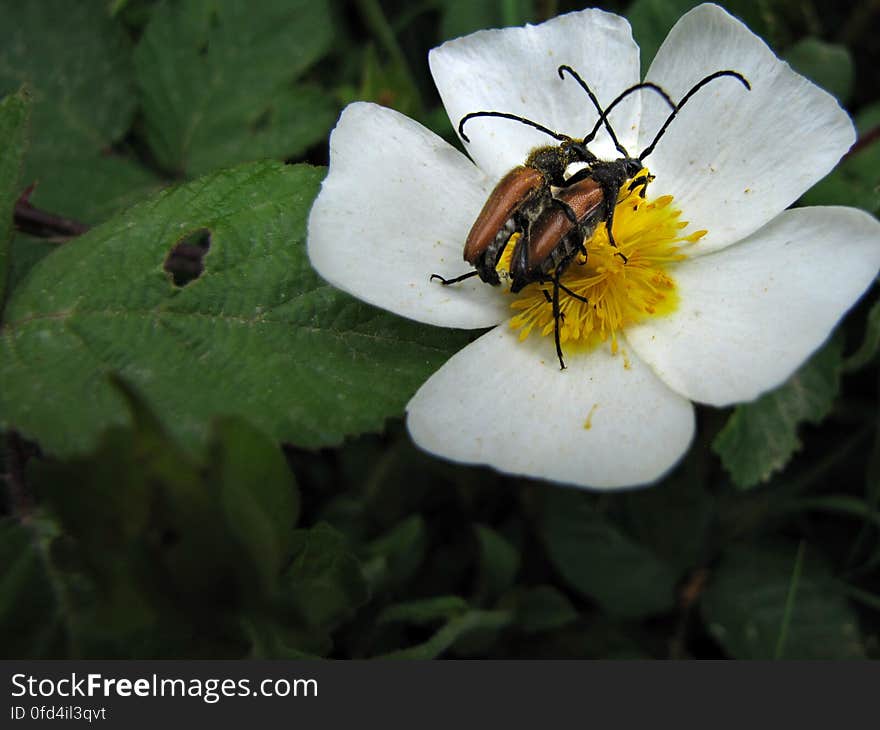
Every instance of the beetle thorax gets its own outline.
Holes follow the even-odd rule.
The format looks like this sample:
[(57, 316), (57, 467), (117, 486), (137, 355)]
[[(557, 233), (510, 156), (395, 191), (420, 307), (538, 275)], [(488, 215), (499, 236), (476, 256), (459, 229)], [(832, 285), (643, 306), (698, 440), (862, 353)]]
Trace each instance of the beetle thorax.
[(576, 148), (569, 144), (564, 143), (560, 145), (540, 147), (533, 150), (529, 155), (525, 163), (527, 167), (534, 168), (542, 172), (551, 184), (558, 186), (563, 183), (565, 171), (572, 162), (580, 161), (581, 157)]

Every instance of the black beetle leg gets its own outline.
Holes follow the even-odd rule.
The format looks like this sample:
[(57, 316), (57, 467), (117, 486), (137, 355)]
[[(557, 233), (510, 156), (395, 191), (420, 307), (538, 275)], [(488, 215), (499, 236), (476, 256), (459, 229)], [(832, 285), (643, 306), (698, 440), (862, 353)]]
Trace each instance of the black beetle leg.
[(432, 274), (429, 279), (429, 281), (438, 280), (445, 286), (446, 286), (463, 281), (479, 274), (476, 270), (452, 279), (447, 279), (438, 274)]
[[(618, 247), (616, 242), (614, 239), (612, 229), (614, 216), (615, 206), (611, 204), (606, 222), (606, 226), (609, 242), (611, 246), (617, 249)], [(620, 256), (625, 264), (628, 262), (628, 257), (618, 250), (614, 255)], [(616, 196), (615, 194), (614, 200), (616, 200)]]
[(563, 357), (560, 338), (560, 321), (562, 321), (562, 314), (560, 310), (559, 298), (560, 284), (559, 280), (561, 273), (560, 268), (557, 266), (553, 279), (554, 286), (553, 293), (554, 334), (556, 350), (560, 365), (561, 370), (566, 369)]
[(632, 192), (639, 188), (639, 195), (642, 199), (646, 198), (646, 192), (648, 184), (652, 182), (655, 178), (655, 176), (648, 174), (644, 174), (633, 179), (628, 186), (628, 190)]
[(644, 189), (647, 185), (649, 181), (649, 177), (647, 174), (638, 176), (632, 179), (627, 189), (631, 192), (635, 191), (638, 187)]
[(573, 298), (584, 303), (588, 304), (590, 302), (587, 298), (577, 294), (560, 282), (558, 287), (567, 294)]
[[(549, 293), (546, 289), (541, 289), (542, 292), (547, 302), (553, 304), (553, 299)], [(565, 320), (565, 315), (560, 310), (559, 315), (559, 321), (564, 322)], [(561, 284), (560, 287), (564, 289)], [(554, 318), (556, 316), (554, 313)]]

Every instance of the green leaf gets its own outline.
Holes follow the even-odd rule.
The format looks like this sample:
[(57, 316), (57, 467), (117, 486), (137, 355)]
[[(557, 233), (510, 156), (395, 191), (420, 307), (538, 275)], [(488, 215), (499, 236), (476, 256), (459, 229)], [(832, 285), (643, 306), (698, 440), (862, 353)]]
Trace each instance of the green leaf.
[(490, 600), (498, 597), (512, 585), (518, 572), (520, 560), (518, 550), (499, 534), (487, 526), (475, 525), (474, 529), (478, 541), (480, 558), (479, 563), (479, 588), (477, 592), (480, 600)]
[(424, 643), (384, 655), (383, 659), (435, 659), (460, 640), (475, 632), (490, 631), (496, 631), (510, 625), (513, 616), (507, 611), (479, 611), (473, 610), (463, 614), (449, 621)]
[(515, 611), (515, 622), (518, 629), (527, 633), (535, 633), (557, 630), (577, 620), (578, 613), (567, 597), (552, 586), (537, 586), (537, 587), (518, 590), (514, 595), (502, 601), (501, 606), (506, 608), (512, 605)]
[(10, 520), (0, 520), (0, 565), (4, 566), (0, 574), (0, 633), (3, 637), (0, 647), (0, 656), (7, 659), (46, 658), (59, 655), (64, 634), (61, 612), (47, 567), (37, 543), (39, 538), (35, 532)]
[(212, 427), (213, 441), (210, 447), (208, 478), (216, 483), (222, 508), (233, 535), (250, 557), (249, 563), (260, 577), (265, 594), (271, 593), (290, 554), (293, 531), (299, 515), (299, 495), (293, 477), (280, 449), (265, 436), (241, 418), (226, 417), (217, 420)]
[(853, 60), (846, 46), (828, 43), (812, 36), (802, 39), (786, 51), (783, 57), (794, 69), (834, 95), (842, 103), (846, 103), (851, 95), (855, 73)]
[(867, 525), (872, 523), (876, 529), (880, 530), (880, 515), (875, 508), (865, 500), (849, 495), (839, 495), (831, 494), (822, 496), (798, 498), (783, 503), (777, 508), (784, 512), (791, 511), (795, 512), (808, 511), (815, 511), (838, 514), (852, 517), (862, 521)]
[(626, 523), (632, 534), (676, 570), (679, 577), (705, 559), (704, 551), (711, 540), (716, 515), (714, 500), (707, 487), (715, 463), (709, 452), (707, 441), (700, 433), (700, 441), (691, 448), (684, 462), (656, 488), (630, 491), (621, 496), (626, 506)]
[(9, 245), (9, 264), (6, 290), (11, 294), (35, 264), (47, 255), (56, 250), (59, 244), (19, 233), (12, 235)]
[(402, 623), (417, 625), (424, 625), (452, 619), (467, 612), (470, 605), (462, 598), (458, 596), (439, 596), (403, 603), (393, 604), (384, 609), (376, 620), (377, 624)]
[(142, 92), (147, 140), (159, 163), (170, 172), (193, 176), (226, 166), (264, 157), (284, 158), (295, 156), (325, 137), (337, 115), (334, 100), (319, 88), (293, 83), (330, 48), (332, 40), (332, 22), (326, 0), (265, 0), (257, 6), (246, 0), (194, 0), (186, 3), (164, 3), (155, 10), (134, 54), (137, 77)]
[(11, 279), (10, 249), (12, 234), (15, 203), (20, 194), (19, 181), (22, 163), (27, 144), (27, 135), (30, 107), (29, 93), (23, 90), (8, 96), (0, 102), (0, 313), (6, 296), (7, 286)]
[(247, 659), (282, 659), (295, 660), (319, 658), (332, 650), (332, 642), (328, 635), (310, 629), (305, 630), (300, 627), (292, 628), (261, 617), (243, 617), (242, 626), (251, 643), (250, 653)]
[(26, 159), (23, 181), (39, 183), (31, 198), (32, 205), (85, 222), (98, 222), (157, 188), (158, 181), (150, 172), (110, 150), (128, 132), (137, 106), (132, 75), (130, 42), (121, 27), (109, 17), (101, 3), (49, 0), (22, 3), (15, 0), (0, 0), (0, 96), (26, 84), (33, 94), (31, 147)]
[(873, 304), (868, 314), (867, 322), (862, 342), (857, 351), (844, 360), (843, 367), (845, 372), (853, 372), (866, 366), (874, 359), (880, 346), (880, 301)]
[(639, 46), (641, 58), (642, 76), (646, 74), (651, 62), (669, 31), (681, 16), (689, 10), (699, 4), (698, 0), (636, 0), (631, 5), (626, 16), (632, 27), (633, 35)]
[(52, 556), (66, 595), (65, 608), (75, 629), (75, 642), (86, 656), (172, 655), (209, 636), (228, 652), (240, 651), (230, 624), (238, 626), (242, 610), (268, 616), (278, 604), (281, 572), (292, 552), (297, 499), (295, 485), (277, 446), (242, 421), (227, 419), (216, 422), (206, 453), (194, 455), (184, 453), (168, 435), (140, 397), (126, 383), (114, 378), (115, 386), (132, 413), (133, 429), (116, 428), (104, 433), (96, 453), (63, 461), (49, 460), (35, 463), (28, 474), (41, 501), (64, 533), (52, 542)]
[(549, 496), (541, 526), (541, 533), (552, 563), (569, 585), (582, 594), (593, 599), (608, 613), (623, 618), (637, 618), (666, 611), (674, 606), (674, 589), (677, 577), (675, 571), (651, 552), (625, 535), (593, 508), (587, 496), (573, 491), (554, 490)]
[(394, 109), (410, 117), (415, 117), (420, 113), (421, 101), (417, 88), (413, 85), (409, 69), (396, 63), (392, 60), (383, 64), (380, 60), (374, 46), (369, 44), (364, 53), (360, 86), (352, 101), (359, 100), (371, 101)]
[[(826, 564), (814, 549), (806, 549), (796, 586), (794, 582), (797, 546), (777, 543), (752, 546), (735, 546), (727, 551), (712, 576), (702, 602), (702, 613), (709, 630), (731, 657), (739, 659), (768, 659), (776, 657), (788, 659), (835, 659), (864, 658), (857, 617), (833, 578)], [(780, 638), (784, 628), (784, 641), (780, 647)]]
[[(13, 386), (0, 390), (0, 416), (4, 425), (18, 428), (53, 453), (68, 454), (93, 448), (99, 433), (110, 425), (127, 423), (126, 407), (100, 374), (113, 369), (136, 387), (172, 434), (188, 447), (205, 444), (209, 419), (218, 414), (240, 415), (274, 438), (310, 447), (339, 443), (345, 435), (381, 428), (386, 418), (400, 413), (416, 388), (456, 350), (469, 340), (467, 333), (423, 327), (364, 305), (320, 282), (309, 265), (304, 246), (306, 218), (323, 170), (265, 162), (225, 171), (163, 193), (40, 260), (11, 298), (0, 338), (0, 378)], [(161, 268), (176, 244), (198, 230), (211, 232), (205, 273), (185, 287), (176, 287)]]
[(501, 13), (497, 3), (487, 2), (473, 2), (469, 0), (443, 0), (441, 8), (440, 39), (445, 40), (460, 37), (482, 29), (498, 27), (501, 23)]
[[(630, 6), (626, 16), (632, 27), (634, 37), (640, 48), (642, 76), (646, 74), (655, 55), (669, 32), (681, 16), (696, 6), (701, 4), (699, 0), (635, 0)], [(776, 35), (780, 28), (789, 24), (779, 16), (785, 14), (787, 0), (727, 0), (722, 3), (725, 9), (745, 22), (752, 31), (766, 39)]]
[(842, 584), (842, 591), (851, 598), (876, 612), (880, 613), (880, 595), (876, 595), (847, 584)]
[(386, 534), (372, 541), (366, 549), (367, 562), (365, 569), (374, 592), (385, 591), (392, 587), (405, 584), (419, 569), (424, 559), (427, 546), (427, 534), (424, 519), (419, 515), (414, 515), (401, 522)]
[(500, 0), (477, 2), (466, 0), (444, 0), (440, 3), (441, 9), (440, 40), (445, 40), (467, 35), (473, 32), (489, 28), (520, 26), (528, 22), (537, 22), (538, 18), (535, 9), (535, 2), (531, 0)]
[(860, 137), (865, 143), (857, 142), (853, 149), (833, 171), (804, 194), (800, 201), (801, 205), (840, 205), (858, 207), (876, 215), (880, 213), (880, 182), (876, 171), (880, 168), (880, 138), (869, 142), (867, 136), (880, 126), (880, 103), (875, 103), (864, 108), (856, 117), (855, 121)]
[(299, 612), (310, 626), (331, 630), (352, 616), (357, 608), (369, 599), (369, 588), (361, 567), (343, 535), (325, 523), (321, 523), (307, 530), (296, 530), (293, 534), (293, 561), (285, 574), (285, 593), (287, 602)]
[(797, 432), (803, 422), (818, 424), (828, 415), (839, 390), (842, 352), (841, 341), (835, 337), (820, 350), (782, 386), (750, 403), (738, 406), (713, 443), (713, 450), (720, 456), (725, 468), (737, 486), (744, 489), (753, 487), (768, 480), (772, 474), (786, 465), (793, 454), (802, 447)]

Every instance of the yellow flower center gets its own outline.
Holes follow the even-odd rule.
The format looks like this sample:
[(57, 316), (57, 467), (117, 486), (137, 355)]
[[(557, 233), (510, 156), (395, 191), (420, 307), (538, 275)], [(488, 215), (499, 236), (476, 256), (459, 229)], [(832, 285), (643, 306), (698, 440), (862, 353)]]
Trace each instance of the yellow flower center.
[[(682, 236), (688, 222), (680, 220), (681, 211), (672, 206), (673, 196), (664, 196), (648, 201), (628, 191), (622, 193), (616, 206), (613, 227), (617, 249), (610, 245), (606, 225), (602, 222), (585, 244), (587, 255), (577, 255), (559, 279), (564, 286), (588, 301), (583, 302), (561, 290), (559, 294), (560, 308), (560, 339), (569, 351), (576, 345), (591, 348), (609, 341), (612, 354), (618, 351), (618, 334), (627, 327), (653, 317), (665, 316), (675, 310), (679, 301), (675, 282), (670, 273), (678, 263), (687, 258), (686, 250), (706, 234), (706, 229)], [(534, 283), (522, 290), (511, 306), (518, 313), (511, 319), (511, 327), (520, 330), (520, 339), (524, 340), (534, 331), (553, 336), (555, 326), (552, 306), (545, 293), (552, 295), (553, 283)], [(508, 271), (516, 240), (511, 239), (497, 268), (502, 275)]]

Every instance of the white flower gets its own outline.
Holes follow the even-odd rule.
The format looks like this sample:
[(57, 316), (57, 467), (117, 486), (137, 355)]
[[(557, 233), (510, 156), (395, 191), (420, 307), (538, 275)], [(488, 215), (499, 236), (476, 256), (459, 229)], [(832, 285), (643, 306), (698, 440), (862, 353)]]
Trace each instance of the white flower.
[[(574, 300), (566, 321), (565, 370), (560, 370), (554, 350), (551, 309), (536, 295), (520, 307), (517, 328), (527, 326), (523, 306), (539, 326), (524, 342), (510, 324), (512, 295), (475, 278), (447, 288), (428, 278), (434, 272), (450, 277), (468, 272), (461, 253), (467, 233), (495, 183), (537, 146), (555, 143), (535, 129), (503, 119), (482, 118), (469, 121), (467, 149), (475, 164), (434, 134), (397, 112), (364, 102), (345, 108), (332, 136), (329, 174), (310, 215), (308, 249), (312, 264), (328, 282), (372, 304), (425, 323), (458, 328), (496, 327), (456, 354), (422, 386), (407, 406), (408, 428), (415, 442), (429, 451), (460, 462), (487, 464), (500, 470), (594, 488), (633, 486), (656, 480), (676, 463), (690, 443), (694, 429), (693, 401), (719, 406), (750, 400), (782, 383), (824, 340), (880, 269), (880, 224), (866, 213), (843, 207), (784, 209), (832, 169), (856, 138), (850, 119), (831, 96), (791, 70), (751, 31), (716, 5), (701, 5), (681, 18), (660, 48), (647, 76), (678, 101), (702, 76), (731, 68), (750, 80), (751, 92), (733, 79), (719, 79), (699, 92), (682, 110), (645, 164), (656, 177), (647, 195), (664, 206), (691, 223), (671, 250), (685, 253), (658, 274), (672, 297), (656, 316), (584, 325), (613, 327), (607, 342), (587, 348), (574, 343), (577, 317), (595, 316)], [(598, 116), (577, 84), (556, 74), (562, 63), (579, 71), (604, 106), (639, 79), (639, 53), (625, 19), (597, 10), (584, 10), (535, 26), (481, 32), (446, 43), (430, 53), (430, 68), (453, 125), (471, 111), (495, 110), (523, 115), (573, 137), (584, 137)], [(622, 144), (634, 155), (648, 145), (669, 113), (661, 98), (648, 91), (634, 94), (610, 114)], [(589, 146), (604, 160), (618, 157), (606, 137)], [(622, 251), (628, 245), (616, 222), (614, 230)], [(591, 267), (601, 255), (589, 243)]]

